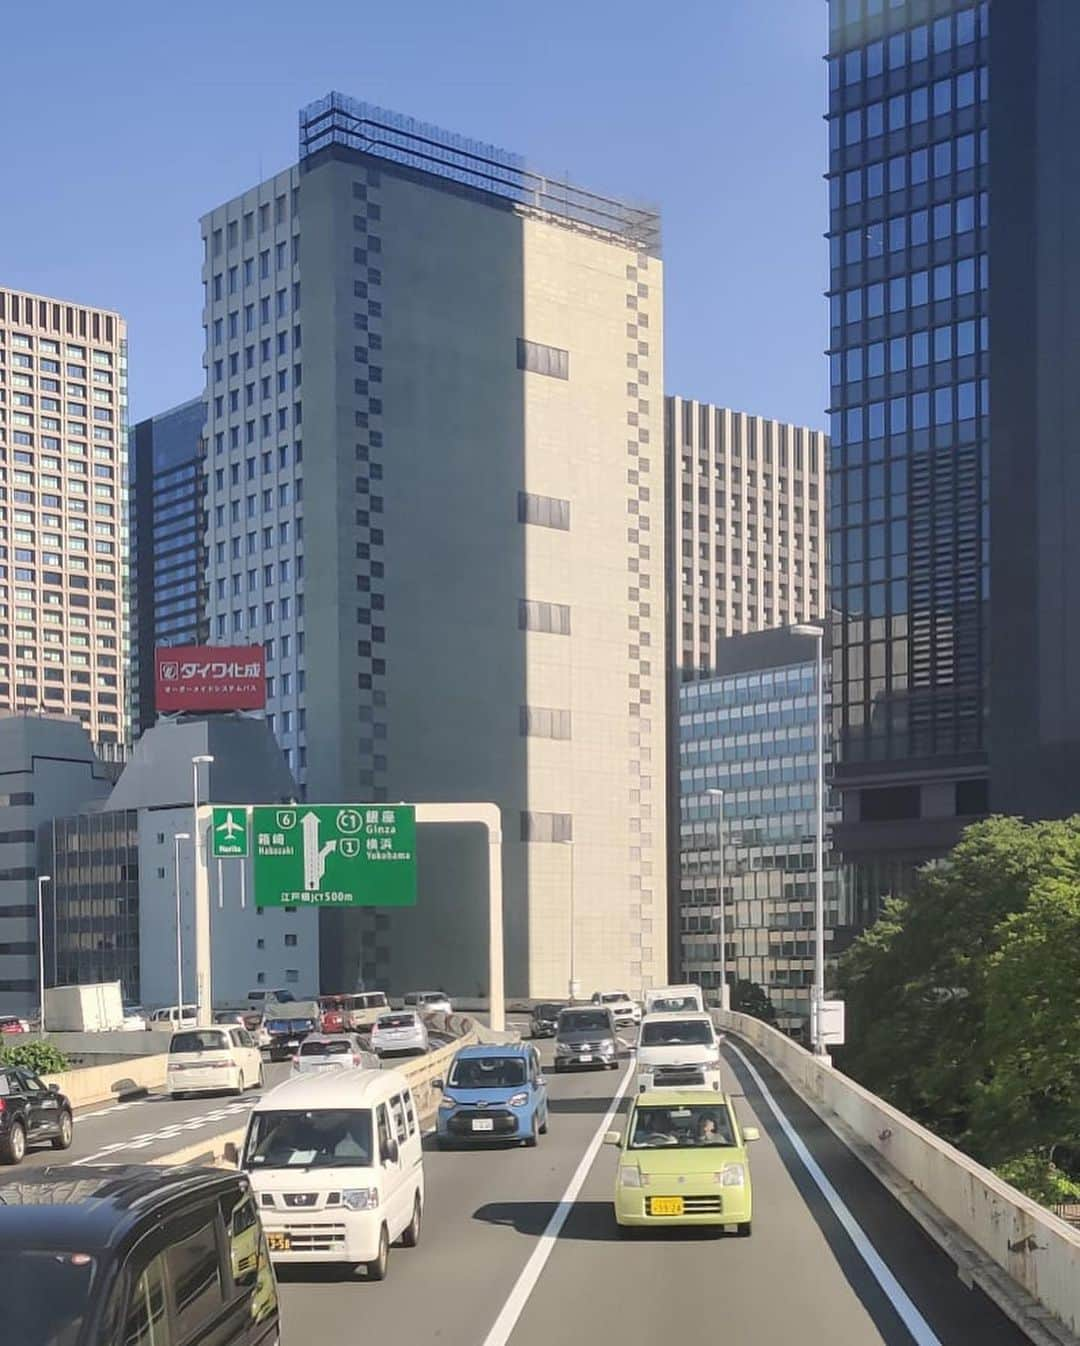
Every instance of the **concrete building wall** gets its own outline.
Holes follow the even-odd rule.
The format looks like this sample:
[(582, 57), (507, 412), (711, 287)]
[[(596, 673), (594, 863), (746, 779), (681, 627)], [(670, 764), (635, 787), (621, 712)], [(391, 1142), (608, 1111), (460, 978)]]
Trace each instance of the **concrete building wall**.
[(51, 715), (76, 715), (97, 742), (120, 744), (126, 740), (125, 686), (127, 629), (125, 595), (128, 518), (126, 452), (127, 386), (126, 326), (116, 313), (0, 288), (0, 446), (9, 465), (10, 507), (0, 527), (8, 562), (0, 579), (0, 601), (4, 610), (0, 663), (0, 710), (43, 710)]

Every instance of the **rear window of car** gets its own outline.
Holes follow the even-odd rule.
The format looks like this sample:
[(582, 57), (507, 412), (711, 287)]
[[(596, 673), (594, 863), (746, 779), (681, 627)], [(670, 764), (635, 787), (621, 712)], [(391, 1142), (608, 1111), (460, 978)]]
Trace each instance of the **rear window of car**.
[(382, 1029), (405, 1028), (411, 1028), (416, 1026), (416, 1017), (412, 1014), (382, 1015), (377, 1022), (377, 1026)]
[(229, 1049), (229, 1035), (226, 1031), (200, 1030), (193, 1030), (175, 1034), (172, 1039), (169, 1050), (171, 1054), (196, 1053)]
[(313, 1041), (309, 1039), (302, 1043), (300, 1047), (300, 1056), (317, 1057), (349, 1054), (352, 1049), (351, 1043), (346, 1039), (335, 1039), (327, 1041)]

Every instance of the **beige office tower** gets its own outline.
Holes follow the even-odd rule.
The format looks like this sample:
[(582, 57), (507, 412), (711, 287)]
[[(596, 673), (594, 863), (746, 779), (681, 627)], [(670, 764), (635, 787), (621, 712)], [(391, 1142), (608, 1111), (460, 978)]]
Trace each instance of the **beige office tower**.
[(826, 612), (826, 508), (827, 435), (818, 431), (675, 396), (667, 398), (665, 432), (669, 470), (669, 512), (672, 546), (672, 660), (684, 680), (710, 675), (715, 666), (717, 642), (726, 637), (823, 619)]
[(4, 464), (0, 511), (0, 712), (31, 711), (77, 717), (107, 754), (125, 740), (127, 505), (126, 434), (127, 408), (126, 325), (117, 313), (0, 287), (0, 443)]
[[(605, 985), (640, 987), (666, 975), (664, 540), (662, 284), (657, 215), (533, 173), (516, 157), (334, 94), (301, 112), (300, 164), (206, 216), (209, 569), (211, 636), (268, 641), (274, 727), (312, 801), (494, 801), (502, 808), (508, 991), (565, 997), (572, 976), (583, 994)], [(322, 989), (349, 989), (359, 979), (397, 991), (434, 986), (471, 996), (487, 992), (487, 844), (474, 828), (422, 828), (419, 901), (415, 909), (325, 913), (322, 928)]]

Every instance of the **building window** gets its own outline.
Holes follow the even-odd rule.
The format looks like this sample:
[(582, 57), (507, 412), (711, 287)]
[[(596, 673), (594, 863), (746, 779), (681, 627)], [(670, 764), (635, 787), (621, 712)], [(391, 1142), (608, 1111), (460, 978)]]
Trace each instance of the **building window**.
[(518, 522), (525, 524), (531, 524), (566, 531), (570, 529), (570, 504), (568, 500), (523, 492), (518, 492)]
[(519, 629), (545, 632), (563, 635), (570, 635), (570, 609), (568, 605), (521, 599), (519, 603)]
[(572, 814), (550, 813), (531, 811), (522, 811), (520, 815), (520, 838), (522, 842), (572, 842)]
[(527, 340), (519, 337), (517, 341), (517, 365), (518, 369), (564, 380), (569, 379), (569, 351)]
[(286, 969), (285, 976), (286, 983), (295, 984), (299, 982), (299, 971), (295, 969)]
[(284, 942), (286, 947), (296, 947), (298, 943), (298, 938), (296, 934), (292, 933), (286, 933), (284, 937)]
[(562, 740), (571, 739), (571, 711), (566, 709), (520, 706), (520, 733), (524, 736), (531, 736)]

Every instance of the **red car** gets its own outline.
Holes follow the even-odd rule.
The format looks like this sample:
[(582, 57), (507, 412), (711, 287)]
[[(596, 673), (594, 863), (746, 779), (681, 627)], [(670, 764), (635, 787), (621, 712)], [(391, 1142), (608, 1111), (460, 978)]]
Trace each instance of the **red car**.
[(27, 1021), (16, 1016), (10, 1015), (2, 1015), (0, 1018), (0, 1034), (20, 1034), (29, 1033), (30, 1029), (29, 1025)]

